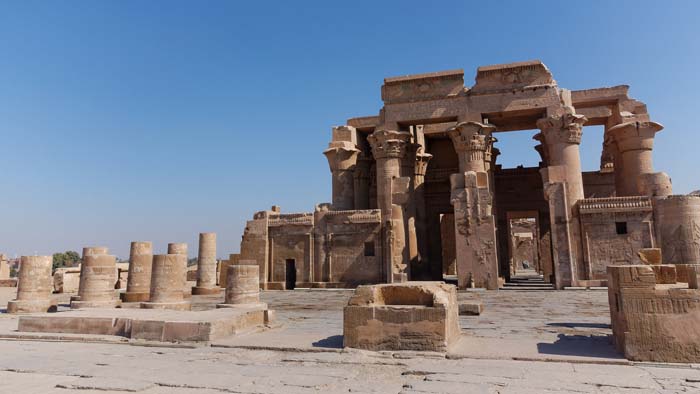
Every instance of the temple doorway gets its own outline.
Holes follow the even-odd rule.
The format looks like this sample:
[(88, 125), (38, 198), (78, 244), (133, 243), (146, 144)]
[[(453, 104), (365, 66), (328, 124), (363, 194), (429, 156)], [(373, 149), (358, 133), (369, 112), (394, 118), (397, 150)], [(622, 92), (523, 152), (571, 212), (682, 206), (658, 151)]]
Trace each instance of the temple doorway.
[(543, 274), (540, 264), (538, 242), (537, 244), (538, 234), (537, 212), (508, 212), (508, 235), (509, 269), (511, 278), (526, 276), (538, 276)]
[(285, 290), (294, 290), (296, 283), (296, 264), (295, 259), (286, 259), (285, 286)]

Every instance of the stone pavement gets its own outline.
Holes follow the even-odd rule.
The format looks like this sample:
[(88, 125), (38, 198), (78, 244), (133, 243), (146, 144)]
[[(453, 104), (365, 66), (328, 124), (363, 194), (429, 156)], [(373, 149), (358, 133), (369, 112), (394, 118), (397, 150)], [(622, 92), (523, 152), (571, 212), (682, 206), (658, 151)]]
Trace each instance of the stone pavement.
[[(0, 392), (28, 394), (39, 393), (230, 393), (338, 393), (342, 392), (415, 393), (700, 393), (700, 365), (636, 364), (628, 362), (615, 353), (607, 338), (610, 333), (606, 291), (516, 291), (459, 293), (459, 299), (481, 298), (486, 308), (482, 316), (460, 316), (463, 338), (458, 347), (448, 354), (401, 352), (368, 352), (342, 348), (342, 307), (352, 292), (344, 290), (297, 290), (292, 292), (264, 292), (261, 298), (276, 310), (281, 327), (214, 343), (210, 346), (156, 346), (146, 343), (128, 343), (115, 338), (65, 338), (59, 341), (0, 340)], [(0, 337), (12, 333), (15, 317), (3, 313), (0, 317)], [(221, 298), (194, 296), (193, 303), (202, 309)], [(0, 308), (8, 296), (0, 291)], [(72, 342), (78, 340), (94, 340), (99, 343)]]

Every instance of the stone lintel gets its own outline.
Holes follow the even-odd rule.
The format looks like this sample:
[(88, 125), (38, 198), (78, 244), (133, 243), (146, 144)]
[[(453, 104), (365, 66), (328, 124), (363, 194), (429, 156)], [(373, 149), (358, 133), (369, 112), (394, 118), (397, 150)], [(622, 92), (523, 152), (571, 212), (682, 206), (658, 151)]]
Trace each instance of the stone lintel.
[(389, 78), (385, 79), (381, 91), (382, 100), (387, 104), (401, 103), (430, 100), (456, 96), (465, 90), (464, 85), (464, 74), (463, 70), (446, 71)]
[(373, 128), (377, 127), (380, 123), (380, 116), (366, 116), (364, 117), (357, 117), (351, 118), (347, 120), (347, 125), (354, 127), (357, 129), (362, 129)]
[(470, 90), (470, 94), (487, 93), (512, 90), (538, 86), (556, 86), (556, 82), (548, 68), (539, 60), (528, 61), (484, 66), (477, 68), (476, 83)]
[(617, 85), (619, 86), (597, 88), (581, 90), (571, 91), (571, 97), (573, 106), (578, 110), (582, 108), (592, 107), (604, 105), (611, 105), (616, 103), (620, 100), (629, 99), (628, 95), (629, 85)]

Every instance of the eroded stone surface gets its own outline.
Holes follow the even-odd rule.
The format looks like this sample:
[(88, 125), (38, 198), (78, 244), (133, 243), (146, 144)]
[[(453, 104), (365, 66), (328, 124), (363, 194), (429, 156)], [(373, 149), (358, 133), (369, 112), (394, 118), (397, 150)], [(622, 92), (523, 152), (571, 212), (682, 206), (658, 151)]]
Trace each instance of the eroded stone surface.
[(375, 350), (412, 350), (445, 351), (459, 339), (459, 325), (457, 316), (456, 291), (455, 286), (436, 282), (408, 282), (408, 283), (365, 286), (359, 286), (344, 309), (343, 318), (344, 345), (348, 347)]

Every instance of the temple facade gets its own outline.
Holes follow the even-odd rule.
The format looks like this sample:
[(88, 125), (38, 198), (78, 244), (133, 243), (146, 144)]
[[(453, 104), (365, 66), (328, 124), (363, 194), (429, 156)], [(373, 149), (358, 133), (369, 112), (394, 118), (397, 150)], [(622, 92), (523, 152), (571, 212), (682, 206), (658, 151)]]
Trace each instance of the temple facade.
[[(653, 136), (664, 128), (649, 117), (645, 104), (628, 96), (628, 85), (572, 91), (559, 87), (547, 67), (538, 60), (477, 68), (474, 86), (465, 87), (463, 70), (457, 70), (384, 79), (381, 94), (384, 105), (376, 115), (348, 119), (345, 125), (334, 127), (328, 148), (323, 152), (329, 163), (332, 180), (332, 204), (318, 204), (312, 213), (282, 214), (278, 207), (256, 213), (246, 227), (238, 260), (255, 260), (260, 268), (261, 287), (271, 289), (287, 289), (297, 287), (351, 287), (367, 283), (388, 283), (422, 280), (456, 280), (460, 288), (497, 289), (521, 269), (512, 236), (526, 237), (511, 226), (532, 223), (532, 269), (556, 287), (605, 285), (607, 265), (639, 263), (638, 249), (662, 247), (665, 263), (700, 264), (700, 196), (673, 196), (669, 175), (655, 170), (652, 164)], [(503, 168), (498, 163), (498, 134), (537, 129), (534, 137), (541, 160), (538, 167)], [(587, 126), (604, 126), (600, 171), (581, 171), (579, 144)]]

